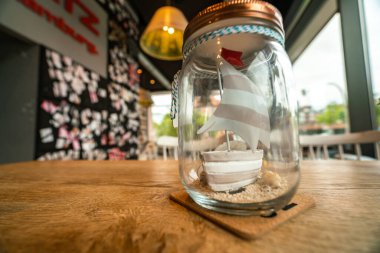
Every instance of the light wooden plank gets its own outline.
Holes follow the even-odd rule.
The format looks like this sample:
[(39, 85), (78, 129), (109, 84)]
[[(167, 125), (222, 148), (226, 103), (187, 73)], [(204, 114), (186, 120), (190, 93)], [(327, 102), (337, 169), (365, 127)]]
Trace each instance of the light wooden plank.
[(312, 195), (316, 202), (316, 207), (283, 224), (255, 241), (247, 241), (239, 238), (169, 200), (168, 195), (174, 190), (183, 188), (179, 180), (178, 161), (94, 161), (34, 162), (0, 165), (0, 252), (175, 252), (243, 252), (377, 252), (379, 248), (380, 228), (380, 210), (377, 205), (380, 201), (380, 162), (354, 161), (305, 161), (301, 163), (302, 177), (298, 192)]
[[(311, 150), (313, 147), (317, 147), (317, 157), (319, 157), (319, 147), (322, 146), (324, 150), (324, 154), (323, 158), (327, 160), (325, 151), (328, 146), (334, 146), (338, 145), (338, 149), (340, 157), (340, 159), (344, 159), (343, 154), (344, 154), (343, 150), (342, 145), (347, 144), (354, 144), (357, 157), (357, 160), (361, 160), (362, 153), (361, 151), (360, 144), (370, 143), (375, 144), (375, 154), (377, 159), (380, 159), (378, 144), (380, 141), (380, 131), (372, 131), (368, 131), (356, 133), (343, 134), (335, 135), (300, 135), (300, 147), (307, 147)], [(309, 151), (311, 159), (312, 154)]]
[(380, 142), (380, 131), (365, 131), (367, 132), (353, 133), (346, 134), (326, 135), (300, 135), (300, 143), (302, 146), (306, 146), (313, 145), (311, 146), (326, 145), (350, 144), (360, 143), (359, 144)]

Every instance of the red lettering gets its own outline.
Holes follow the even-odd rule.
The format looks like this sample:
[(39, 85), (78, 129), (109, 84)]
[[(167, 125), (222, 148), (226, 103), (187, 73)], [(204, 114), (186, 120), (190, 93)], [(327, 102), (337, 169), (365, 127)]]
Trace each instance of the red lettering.
[[(98, 52), (96, 46), (80, 34), (76, 33), (73, 28), (66, 24), (64, 20), (53, 15), (50, 11), (45, 9), (44, 7), (40, 5), (34, 0), (17, 0), (21, 3), (26, 7), (33, 11), (35, 13), (41, 16), (45, 15), (46, 18), (49, 23), (54, 22), (55, 26), (59, 29), (64, 33), (68, 35), (73, 39), (78, 42), (82, 44), (85, 44), (88, 52), (92, 54), (98, 54)], [(53, 1), (57, 2), (56, 0)]]
[(49, 22), (56, 22), (56, 17), (49, 11), (45, 9), (43, 10), (44, 12), (46, 17)]
[(26, 6), (33, 10), (36, 13), (41, 16), (44, 14), (44, 10), (42, 6), (41, 6), (36, 2), (34, 1), (36, 0), (23, 0), (22, 3)]
[(58, 18), (55, 23), (56, 27), (57, 27), (62, 31), (67, 34), (71, 35), (70, 32), (70, 31), (74, 32), (72, 28), (68, 26), (62, 18)]
[(94, 54), (98, 54), (98, 52), (96, 46), (81, 35), (79, 34), (75, 34), (77, 35), (73, 36), (78, 42), (86, 44), (87, 49), (90, 53)]
[(70, 13), (71, 15), (73, 12), (73, 6), (74, 0), (66, 0), (65, 3), (65, 7), (66, 11)]
[(83, 36), (79, 34), (75, 34), (74, 37), (78, 42), (82, 43), (86, 43), (87, 41)]
[(86, 17), (81, 17), (80, 19), (81, 23), (85, 26), (96, 35), (99, 36), (99, 32), (94, 26), (94, 25), (99, 24), (99, 19), (85, 6), (83, 6), (82, 9), (85, 8), (84, 10), (87, 12), (88, 16)]
[(73, 13), (74, 5), (74, 3), (78, 5), (88, 16), (84, 16), (80, 17), (80, 22), (92, 32), (96, 35), (99, 36), (99, 32), (94, 26), (94, 25), (99, 24), (99, 20), (97, 16), (86, 6), (80, 1), (82, 0), (66, 0), (65, 3), (65, 10), (71, 14)]
[(98, 54), (98, 53), (97, 49), (95, 45), (88, 41), (87, 42), (87, 49), (90, 53), (94, 54)]

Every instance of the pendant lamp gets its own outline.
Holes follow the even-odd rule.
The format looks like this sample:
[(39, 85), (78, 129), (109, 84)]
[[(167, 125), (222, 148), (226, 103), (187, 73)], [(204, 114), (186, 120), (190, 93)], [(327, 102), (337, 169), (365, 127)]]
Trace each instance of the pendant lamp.
[(160, 8), (156, 11), (140, 39), (140, 46), (145, 53), (155, 58), (162, 60), (182, 60), (183, 33), (188, 23), (182, 12), (178, 9), (172, 6), (165, 6)]

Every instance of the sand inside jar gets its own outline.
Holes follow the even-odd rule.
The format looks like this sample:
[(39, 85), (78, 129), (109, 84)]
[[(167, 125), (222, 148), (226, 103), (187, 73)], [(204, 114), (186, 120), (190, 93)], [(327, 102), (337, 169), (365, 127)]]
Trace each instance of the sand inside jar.
[(217, 200), (230, 202), (235, 203), (247, 203), (260, 202), (270, 200), (278, 197), (286, 193), (288, 187), (287, 180), (276, 173), (270, 171), (266, 172), (265, 171), (259, 175), (257, 180), (253, 183), (234, 191), (214, 192), (216, 191), (211, 190), (203, 180), (197, 180), (193, 182), (191, 186), (195, 188), (203, 194), (213, 199)]

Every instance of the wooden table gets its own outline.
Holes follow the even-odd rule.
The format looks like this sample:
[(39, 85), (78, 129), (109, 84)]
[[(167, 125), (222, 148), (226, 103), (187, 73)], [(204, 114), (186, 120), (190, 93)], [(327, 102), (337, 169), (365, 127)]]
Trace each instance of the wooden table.
[(173, 202), (168, 199), (168, 193), (181, 187), (178, 176), (176, 161), (98, 161), (94, 162), (82, 161), (59, 162), (32, 162), (4, 165), (0, 166), (0, 252), (182, 252), (347, 252), (380, 252), (380, 162), (326, 161), (302, 162), (302, 180), (299, 190), (313, 195), (317, 203), (316, 207), (287, 222), (256, 241), (246, 241), (231, 234)]

